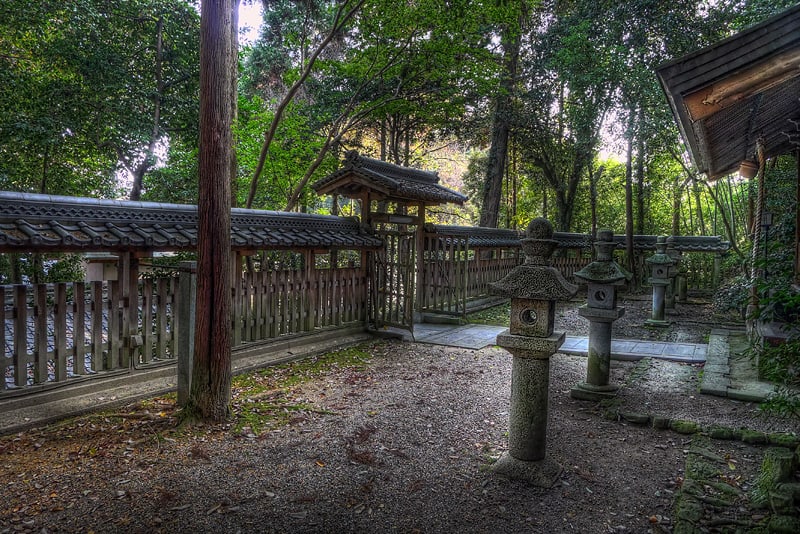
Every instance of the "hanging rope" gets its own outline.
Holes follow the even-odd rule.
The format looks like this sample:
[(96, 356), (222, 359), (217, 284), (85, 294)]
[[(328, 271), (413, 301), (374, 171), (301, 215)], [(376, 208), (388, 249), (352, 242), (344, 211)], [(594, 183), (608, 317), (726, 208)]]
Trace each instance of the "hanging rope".
[(756, 286), (756, 282), (761, 273), (757, 268), (757, 260), (761, 246), (762, 225), (765, 199), (765, 165), (766, 161), (765, 152), (765, 147), (763, 137), (756, 140), (756, 151), (758, 160), (757, 187), (757, 194), (755, 220), (755, 226), (753, 234), (753, 242), (751, 258), (750, 273), (751, 304), (758, 305), (758, 298)]

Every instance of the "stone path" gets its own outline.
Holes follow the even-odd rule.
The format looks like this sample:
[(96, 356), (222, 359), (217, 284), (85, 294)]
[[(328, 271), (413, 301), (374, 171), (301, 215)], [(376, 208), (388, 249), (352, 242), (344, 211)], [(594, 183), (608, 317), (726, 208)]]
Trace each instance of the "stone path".
[[(414, 338), (416, 342), (476, 349), (495, 344), (496, 336), (507, 328), (500, 326), (478, 325), (454, 325), (421, 323), (414, 325)], [(688, 363), (701, 363), (706, 361), (707, 344), (678, 343), (628, 340), (612, 340), (612, 358), (620, 360), (638, 360), (648, 357)], [(567, 354), (586, 355), (588, 351), (588, 337), (567, 336), (559, 352)]]
[[(114, 376), (106, 380), (78, 382), (72, 387), (57, 388), (34, 397), (24, 396), (0, 399), (0, 431), (8, 432), (95, 409), (107, 408), (140, 398), (174, 390), (176, 382), (174, 367), (155, 368), (148, 373), (141, 373), (139, 379), (131, 383), (131, 375)], [(702, 392), (744, 400), (755, 400), (764, 397), (763, 385), (737, 379), (739, 363), (728, 360), (728, 336), (711, 335), (711, 345), (627, 340), (612, 340), (612, 358), (630, 360), (653, 358), (689, 363), (705, 362), (708, 351), (708, 359)], [(497, 335), (506, 327), (483, 325), (455, 325), (423, 323), (415, 325), (413, 340), (418, 342), (467, 348), (476, 350), (495, 344)], [(272, 358), (276, 361), (284, 361), (310, 354), (334, 349), (339, 343), (327, 340), (312, 348), (306, 347), (280, 346)], [(589, 338), (567, 336), (559, 352), (569, 354), (586, 355)], [(244, 358), (233, 367), (250, 368), (265, 364), (263, 355), (257, 358), (259, 365)], [(352, 339), (345, 337), (336, 341), (345, 344)], [(409, 341), (413, 339), (406, 333), (402, 336)], [(362, 333), (364, 338), (369, 338), (368, 334)], [(759, 391), (752, 391), (756, 385)]]

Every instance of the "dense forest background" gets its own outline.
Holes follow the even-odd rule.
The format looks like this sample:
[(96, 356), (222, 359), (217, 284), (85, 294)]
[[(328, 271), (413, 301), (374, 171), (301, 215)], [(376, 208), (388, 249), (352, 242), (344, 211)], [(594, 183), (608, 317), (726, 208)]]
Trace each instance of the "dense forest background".
[[(538, 214), (549, 218), (559, 230), (589, 232), (600, 226), (640, 234), (723, 235), (732, 242), (734, 257), (743, 261), (753, 228), (748, 227), (749, 183), (733, 175), (710, 184), (693, 170), (653, 68), (767, 18), (796, 3), (788, 0), (631, 0), (422, 0), (411, 2), (380, 0), (263, 0), (264, 23), (257, 39), (239, 47), (234, 135), (236, 167), (232, 190), (234, 207), (330, 212), (330, 200), (317, 197), (308, 185), (336, 168), (347, 149), (399, 164), (439, 171), (443, 183), (471, 196), (465, 208), (439, 207), (430, 213), (440, 223), (518, 228)], [(195, 3), (183, 0), (69, 0), (30, 2), (7, 0), (0, 7), (0, 189), (54, 194), (185, 203), (197, 203), (198, 171), (199, 13)], [(772, 197), (776, 236), (792, 233), (791, 194)], [(772, 161), (766, 178), (775, 190), (794, 181), (793, 162)]]

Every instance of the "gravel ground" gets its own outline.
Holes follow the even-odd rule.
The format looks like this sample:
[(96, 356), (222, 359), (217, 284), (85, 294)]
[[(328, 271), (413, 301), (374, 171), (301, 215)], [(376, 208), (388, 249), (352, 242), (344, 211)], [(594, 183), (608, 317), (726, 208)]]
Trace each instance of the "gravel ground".
[[(373, 357), (363, 366), (335, 366), (299, 384), (274, 392), (305, 406), (282, 425), (263, 432), (235, 431), (233, 425), (176, 430), (173, 401), (158, 399), (116, 414), (85, 417), (0, 440), (1, 532), (671, 532), (674, 493), (680, 485), (691, 436), (607, 420), (595, 403), (572, 400), (568, 393), (571, 386), (585, 378), (585, 358), (556, 354), (551, 361), (550, 416), (547, 454), (564, 468), (552, 489), (534, 488), (494, 476), (487, 468), (506, 448), (511, 357), (499, 347), (473, 350), (386, 341), (364, 347)], [(621, 404), (659, 415), (776, 431), (797, 431), (797, 422), (765, 418), (751, 405), (697, 394), (699, 367), (666, 362), (614, 363), (611, 378), (622, 385)], [(744, 485), (758, 466), (753, 453), (740, 445), (725, 443), (738, 466), (737, 476)], [(710, 326), (656, 331), (655, 335), (701, 343)], [(558, 322), (580, 335), (580, 319), (572, 309), (560, 308)], [(651, 332), (632, 323), (638, 312), (632, 312), (620, 332)]]

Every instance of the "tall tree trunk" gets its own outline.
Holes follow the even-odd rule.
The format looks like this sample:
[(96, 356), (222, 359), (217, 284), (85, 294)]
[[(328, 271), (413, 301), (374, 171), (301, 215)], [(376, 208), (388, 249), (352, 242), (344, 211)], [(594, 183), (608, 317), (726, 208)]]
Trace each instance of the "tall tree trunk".
[(680, 214), (681, 210), (682, 188), (679, 175), (676, 174), (673, 183), (673, 205), (671, 229), (671, 235), (676, 236), (680, 235)]
[(232, 71), (230, 63), (234, 55), (232, 48), (232, 0), (202, 0), (201, 9), (199, 183), (198, 218), (198, 257), (194, 363), (190, 395), (186, 410), (187, 416), (212, 421), (223, 421), (229, 416), (231, 393), (231, 225), (230, 221), (231, 199), (231, 80)]
[(520, 45), (520, 32), (514, 32), (506, 27), (503, 33), (502, 40), (504, 48), (503, 62), (504, 70), (499, 92), (495, 100), (495, 107), (493, 120), (491, 144), (489, 151), (479, 226), (495, 228), (498, 224), (504, 172), (506, 165), (510, 127), (510, 117), (516, 79)]
[(156, 55), (155, 74), (156, 88), (153, 98), (153, 120), (150, 140), (141, 161), (130, 169), (132, 177), (132, 184), (129, 198), (133, 201), (140, 201), (144, 175), (155, 165), (155, 150), (160, 137), (160, 123), (161, 109), (164, 90), (163, 73), (163, 16), (159, 16), (156, 25)]
[(645, 197), (644, 184), (644, 159), (645, 155), (644, 138), (642, 134), (644, 123), (643, 108), (640, 107), (638, 114), (639, 132), (637, 136), (636, 165), (636, 234), (641, 235), (645, 233), (644, 227), (645, 211), (644, 201)]
[(706, 224), (700, 196), (700, 190), (699, 185), (695, 178), (692, 185), (692, 192), (694, 196), (697, 218), (699, 235), (707, 235), (707, 228)]
[(738, 256), (743, 259), (744, 257), (733, 237), (734, 233), (733, 227), (735, 223), (733, 221), (729, 221), (726, 211), (726, 206), (724, 206), (717, 193), (721, 189), (724, 195), (725, 189), (724, 183), (721, 187), (716, 188), (717, 192), (715, 192), (711, 185), (704, 181), (702, 181), (715, 204), (716, 208), (715, 213), (719, 213), (728, 236), (731, 247)]
[(596, 170), (589, 169), (590, 181), (590, 201), (591, 223), (591, 240), (593, 243), (596, 239), (597, 233), (597, 183), (604, 173), (604, 165), (600, 165)]
[(632, 173), (633, 139), (633, 111), (631, 111), (628, 122), (626, 157), (625, 184), (626, 242), (626, 267), (633, 274), (633, 278), (631, 282), (631, 287), (637, 288), (639, 284), (638, 275), (635, 269), (635, 264), (633, 240), (634, 231), (633, 210)]

